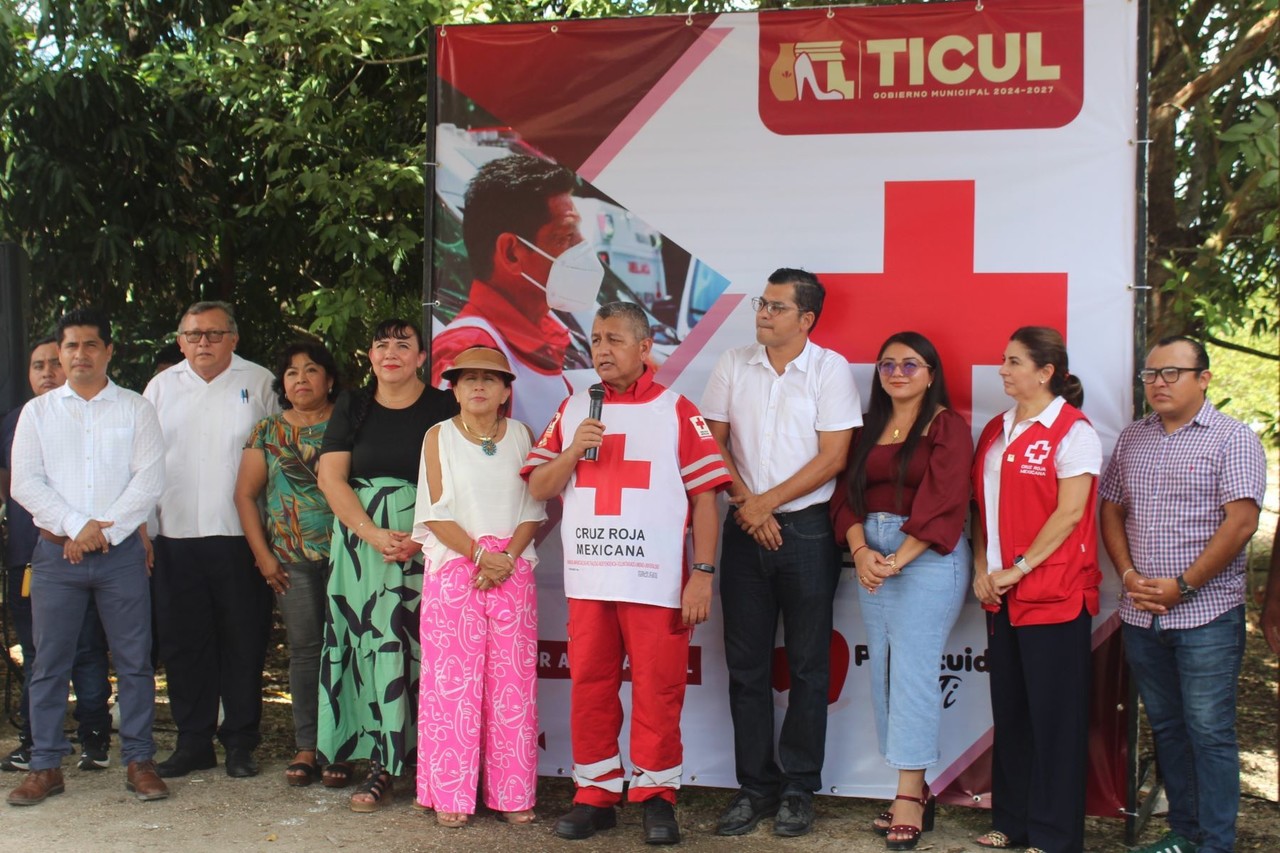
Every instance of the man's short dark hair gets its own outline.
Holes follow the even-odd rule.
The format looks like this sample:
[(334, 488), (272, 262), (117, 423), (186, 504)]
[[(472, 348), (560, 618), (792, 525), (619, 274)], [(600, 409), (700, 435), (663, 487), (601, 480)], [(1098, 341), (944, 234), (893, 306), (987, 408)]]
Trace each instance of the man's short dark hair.
[(60, 318), (56, 326), (55, 335), (56, 341), (60, 347), (65, 335), (65, 331), (68, 327), (91, 326), (96, 328), (104, 346), (109, 346), (112, 342), (111, 323), (104, 311), (92, 308), (80, 308), (69, 311)]
[(1169, 346), (1178, 343), (1187, 343), (1195, 353), (1195, 362), (1194, 367), (1201, 372), (1208, 371), (1210, 367), (1210, 360), (1206, 349), (1203, 343), (1185, 335), (1172, 335), (1161, 338), (1156, 342), (1155, 347)]
[(652, 329), (644, 309), (638, 304), (632, 302), (616, 301), (601, 306), (597, 311), (596, 318), (603, 320), (618, 317), (625, 319), (637, 341), (648, 339), (652, 338)]
[(820, 317), (825, 299), (825, 288), (814, 274), (805, 270), (792, 268), (780, 268), (769, 276), (768, 283), (778, 285), (792, 285), (794, 289), (794, 298), (800, 313), (811, 312), (815, 316), (810, 331), (815, 328)]
[(51, 343), (56, 345), (58, 341), (56, 337), (52, 335), (46, 335), (32, 342), (29, 349), (29, 354), (34, 352), (37, 348)]
[(481, 167), (471, 181), (466, 192), (463, 225), (464, 240), (473, 277), (485, 281), (493, 274), (493, 254), (499, 234), (510, 232), (533, 242), (537, 232), (549, 219), (548, 198), (573, 191), (578, 181), (572, 172), (552, 162), (525, 155), (511, 155), (490, 162)]

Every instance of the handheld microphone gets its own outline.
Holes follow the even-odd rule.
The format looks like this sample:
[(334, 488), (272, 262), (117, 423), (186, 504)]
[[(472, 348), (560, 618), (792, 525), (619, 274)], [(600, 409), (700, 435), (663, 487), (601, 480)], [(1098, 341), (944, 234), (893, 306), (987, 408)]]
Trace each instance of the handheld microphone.
[[(587, 390), (590, 398), (589, 411), (589, 417), (593, 419), (600, 420), (602, 415), (602, 406), (605, 393), (602, 384), (597, 383), (593, 385)], [(587, 450), (583, 457), (587, 461), (597, 461), (599, 447), (592, 447)]]

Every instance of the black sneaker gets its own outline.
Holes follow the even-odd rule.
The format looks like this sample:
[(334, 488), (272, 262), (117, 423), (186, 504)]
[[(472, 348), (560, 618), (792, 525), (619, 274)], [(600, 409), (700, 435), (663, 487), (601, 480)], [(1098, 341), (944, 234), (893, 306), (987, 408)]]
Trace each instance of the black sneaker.
[(108, 768), (110, 762), (109, 757), (110, 735), (96, 732), (90, 732), (82, 737), (82, 750), (78, 765), (79, 769), (89, 771)]
[(26, 772), (30, 770), (31, 753), (32, 743), (23, 741), (18, 747), (0, 761), (0, 769), (13, 772)]
[(616, 808), (612, 807), (598, 807), (587, 804), (575, 803), (570, 811), (560, 818), (554, 826), (554, 834), (561, 838), (571, 840), (579, 840), (591, 837), (596, 831), (614, 828), (617, 822)]
[(794, 837), (808, 834), (812, 829), (814, 818), (813, 796), (809, 793), (792, 792), (784, 794), (775, 820), (774, 835), (782, 837)]

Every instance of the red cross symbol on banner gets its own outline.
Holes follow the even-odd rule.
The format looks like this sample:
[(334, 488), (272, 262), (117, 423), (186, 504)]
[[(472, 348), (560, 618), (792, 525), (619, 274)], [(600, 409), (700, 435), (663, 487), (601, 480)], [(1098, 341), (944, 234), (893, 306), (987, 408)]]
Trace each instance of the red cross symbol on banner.
[(647, 489), (650, 484), (650, 473), (651, 465), (649, 461), (625, 459), (626, 436), (622, 434), (605, 434), (596, 463), (580, 462), (576, 469), (575, 488), (592, 488), (596, 491), (594, 509), (596, 516), (617, 516), (621, 514), (623, 489)]
[(818, 273), (828, 291), (821, 321), (812, 336), (814, 342), (835, 350), (854, 363), (873, 363), (880, 345), (891, 334), (909, 329), (931, 339), (943, 359), (953, 408), (971, 420), (973, 365), (998, 365), (1011, 333), (1022, 325), (1051, 326), (1066, 335), (1067, 273), (974, 272), (975, 185), (973, 181), (886, 182), (883, 273)]

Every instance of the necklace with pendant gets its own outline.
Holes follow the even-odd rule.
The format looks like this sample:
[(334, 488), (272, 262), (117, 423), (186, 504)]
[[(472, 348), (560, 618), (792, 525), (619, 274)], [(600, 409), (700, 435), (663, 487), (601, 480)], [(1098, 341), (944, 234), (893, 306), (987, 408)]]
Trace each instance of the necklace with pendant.
[(494, 423), (493, 434), (489, 435), (483, 435), (471, 429), (460, 415), (459, 420), (467, 434), (480, 441), (481, 448), (485, 455), (490, 456), (496, 455), (497, 449), (494, 439), (498, 431), (501, 419)]
[(900, 433), (900, 429), (895, 427), (891, 438), (891, 442), (895, 443), (898, 441)]

